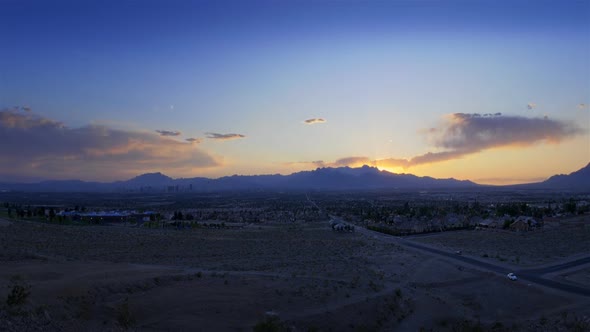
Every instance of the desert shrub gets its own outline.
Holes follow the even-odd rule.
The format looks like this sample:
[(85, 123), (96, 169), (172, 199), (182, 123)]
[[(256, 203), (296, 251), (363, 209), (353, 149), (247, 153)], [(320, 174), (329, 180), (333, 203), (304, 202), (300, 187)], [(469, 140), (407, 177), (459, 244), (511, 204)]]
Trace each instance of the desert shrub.
[(357, 288), (359, 286), (360, 280), (360, 276), (356, 276), (351, 280), (350, 284), (350, 288)]
[(21, 306), (26, 303), (27, 299), (30, 294), (30, 288), (24, 281), (21, 276), (15, 276), (11, 278), (11, 284), (9, 287), (11, 289), (6, 299), (6, 305), (12, 308)]
[(378, 285), (371, 280), (369, 283), (369, 286), (373, 291), (378, 292), (380, 289), (379, 285)]
[(463, 321), (458, 323), (453, 326), (451, 330), (454, 332), (484, 332), (484, 329), (480, 322), (474, 322), (469, 320), (465, 320)]
[(120, 305), (118, 306), (117, 311), (117, 321), (122, 328), (127, 329), (134, 325), (135, 321), (135, 320), (130, 311), (128, 298), (126, 298), (124, 302)]
[(548, 320), (544, 315), (542, 317), (541, 315), (540, 321), (539, 319), (540, 324), (544, 326), (545, 325), (547, 324)]
[(590, 320), (587, 318), (583, 318), (579, 317), (574, 314), (575, 315), (566, 315), (565, 324), (564, 324), (568, 331), (579, 332), (585, 332), (590, 331)]
[(288, 327), (282, 322), (281, 322), (279, 318), (275, 316), (270, 316), (259, 322), (253, 327), (253, 332), (284, 332), (289, 331)]
[(496, 322), (491, 326), (492, 330), (504, 330), (504, 325), (500, 322)]

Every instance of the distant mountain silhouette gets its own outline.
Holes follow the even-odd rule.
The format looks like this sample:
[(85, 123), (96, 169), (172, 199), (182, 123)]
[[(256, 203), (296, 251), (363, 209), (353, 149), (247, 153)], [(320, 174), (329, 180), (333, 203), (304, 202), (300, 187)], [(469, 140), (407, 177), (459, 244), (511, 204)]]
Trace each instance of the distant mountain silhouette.
[(86, 182), (77, 180), (57, 181), (49, 181), (23, 184), (13, 183), (0, 184), (0, 190), (45, 191), (80, 191), (84, 192), (107, 191), (196, 191), (261, 190), (353, 190), (376, 189), (417, 189), (470, 188), (478, 185), (470, 181), (461, 181), (453, 179), (436, 179), (429, 177), (420, 177), (409, 174), (396, 174), (380, 170), (374, 167), (364, 166), (359, 168), (342, 167), (338, 168), (319, 168), (315, 170), (298, 172), (288, 175), (235, 175), (212, 179), (198, 177), (174, 179), (159, 172), (143, 174), (126, 181), (120, 181), (109, 183)]
[[(159, 172), (143, 174), (126, 181), (120, 181), (108, 183), (86, 182), (77, 180), (55, 181), (46, 181), (34, 183), (0, 183), (0, 190), (51, 192), (99, 192), (132, 191), (165, 192), (165, 191), (182, 192), (245, 191), (260, 190), (336, 190), (406, 189), (413, 190), (488, 188), (467, 180), (445, 179), (437, 179), (430, 177), (420, 177), (410, 174), (396, 174), (365, 165), (358, 168), (343, 167), (335, 168), (326, 167), (308, 171), (303, 171), (287, 175), (235, 175), (212, 179), (199, 177), (174, 179)], [(585, 190), (590, 191), (590, 164), (587, 166), (568, 175), (554, 175), (544, 182), (501, 187), (502, 188), (527, 189)]]
[(148, 173), (137, 176), (129, 180), (122, 182), (122, 184), (133, 186), (158, 186), (171, 185), (174, 183), (174, 179), (163, 174), (159, 172), (155, 173)]
[(311, 171), (303, 171), (286, 176), (287, 187), (301, 189), (305, 188), (322, 189), (379, 189), (383, 188), (398, 189), (425, 189), (448, 188), (468, 188), (477, 186), (478, 185), (470, 181), (462, 181), (454, 179), (436, 179), (429, 177), (420, 177), (410, 174), (397, 174), (379, 170), (378, 168), (366, 166), (358, 168), (343, 167), (337, 168), (321, 168)]
[(568, 175), (561, 174), (559, 175), (555, 175), (551, 177), (545, 181), (540, 183), (540, 187), (558, 189), (564, 189), (579, 190), (581, 189), (590, 191), (590, 163), (577, 171), (573, 172)]

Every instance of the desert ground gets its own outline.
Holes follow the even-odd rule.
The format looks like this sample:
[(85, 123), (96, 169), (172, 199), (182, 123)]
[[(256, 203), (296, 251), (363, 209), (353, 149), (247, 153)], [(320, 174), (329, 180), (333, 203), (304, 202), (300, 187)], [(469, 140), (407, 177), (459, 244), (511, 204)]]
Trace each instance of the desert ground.
[[(0, 229), (0, 330), (13, 331), (161, 331), (419, 331), (586, 331), (590, 326), (590, 298), (522, 281), (510, 281), (503, 275), (451, 259), (408, 247), (393, 237), (385, 239), (366, 231), (347, 233), (332, 232), (327, 221), (304, 223), (267, 223), (263, 226), (252, 225), (239, 229), (149, 229), (103, 225), (80, 226), (1, 220)], [(447, 234), (411, 239), (452, 248), (459, 246), (468, 254), (479, 255), (483, 251), (495, 254), (494, 243), (478, 247), (485, 233), (473, 231), (474, 243), (448, 241), (464, 233)], [(588, 286), (588, 266), (562, 274), (556, 273), (556, 279)], [(549, 255), (535, 247), (525, 253), (521, 251), (519, 264), (535, 265), (539, 256), (544, 263), (560, 254)], [(563, 253), (568, 256), (583, 255), (587, 247), (583, 244)], [(522, 251), (528, 243), (525, 237), (514, 240)], [(502, 257), (511, 255), (496, 248)], [(501, 261), (510, 267), (511, 261)]]
[(546, 229), (524, 232), (518, 232), (503, 230), (489, 230), (446, 232), (442, 234), (419, 236), (414, 237), (415, 241), (425, 244), (429, 244), (452, 251), (461, 250), (466, 254), (484, 258), (491, 262), (500, 263), (504, 262), (523, 267), (535, 266), (553, 263), (557, 261), (574, 257), (588, 255), (590, 251), (590, 215), (582, 216), (563, 221), (560, 225)]

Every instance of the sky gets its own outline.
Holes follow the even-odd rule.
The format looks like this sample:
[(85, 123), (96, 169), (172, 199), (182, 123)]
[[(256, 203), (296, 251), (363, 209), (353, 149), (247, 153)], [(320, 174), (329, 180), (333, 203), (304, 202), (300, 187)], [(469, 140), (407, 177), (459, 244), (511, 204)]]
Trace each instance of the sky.
[(469, 179), (479, 183), (500, 184), (535, 182), (588, 165), (590, 157), (590, 1), (425, 1), (280, 0), (258, 1), (92, 1), (0, 0), (0, 181), (35, 181), (48, 179), (123, 180), (147, 172), (162, 172), (173, 177), (217, 177), (235, 174), (284, 174), (323, 167), (372, 165), (393, 172), (445, 178)]

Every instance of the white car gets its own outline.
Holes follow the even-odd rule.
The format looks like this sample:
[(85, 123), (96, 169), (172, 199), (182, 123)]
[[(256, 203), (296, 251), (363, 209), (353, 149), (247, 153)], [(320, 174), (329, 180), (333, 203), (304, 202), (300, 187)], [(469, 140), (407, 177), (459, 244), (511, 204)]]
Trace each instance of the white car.
[(517, 280), (517, 276), (513, 273), (508, 273), (507, 276), (510, 280), (514, 281)]

